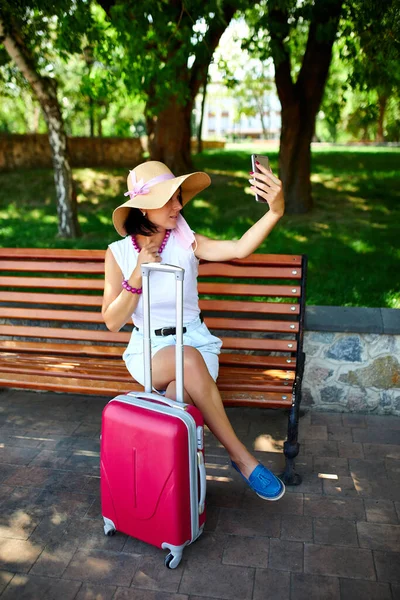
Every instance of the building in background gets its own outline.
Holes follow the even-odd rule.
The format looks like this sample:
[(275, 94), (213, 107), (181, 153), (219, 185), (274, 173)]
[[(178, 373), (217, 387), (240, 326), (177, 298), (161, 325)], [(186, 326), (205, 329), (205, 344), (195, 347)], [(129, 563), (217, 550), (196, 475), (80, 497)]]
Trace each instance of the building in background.
[[(228, 139), (280, 139), (281, 120), (280, 103), (277, 96), (273, 90), (266, 90), (257, 102), (252, 102), (236, 93), (234, 88), (230, 89), (220, 82), (212, 82), (208, 83), (202, 130), (202, 140)], [(196, 124), (200, 122), (201, 97), (199, 96), (196, 103)]]

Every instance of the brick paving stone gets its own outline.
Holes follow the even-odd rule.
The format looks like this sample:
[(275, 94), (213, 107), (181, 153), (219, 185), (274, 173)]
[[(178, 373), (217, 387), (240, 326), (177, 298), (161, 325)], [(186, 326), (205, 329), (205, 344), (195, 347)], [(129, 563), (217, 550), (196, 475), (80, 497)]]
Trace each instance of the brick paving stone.
[(397, 482), (382, 476), (383, 477), (361, 478), (355, 478), (356, 486), (360, 496), (362, 497), (374, 499), (385, 499), (393, 501), (400, 501), (400, 482)]
[(363, 428), (367, 427), (367, 421), (365, 416), (364, 415), (352, 414), (347, 414), (343, 413), (342, 416), (342, 421), (344, 426), (347, 427), (352, 427)]
[[(189, 596), (185, 594), (178, 594), (156, 591), (127, 588), (118, 588), (114, 597), (113, 595), (113, 600), (189, 600)], [(190, 596), (190, 600), (200, 600), (199, 597)], [(208, 596), (202, 596), (201, 600), (207, 600)], [(78, 596), (77, 600), (79, 600)]]
[[(225, 545), (225, 549), (223, 550), (222, 563), (226, 564), (249, 567), (268, 568), (269, 544), (269, 539), (261, 537), (256, 538), (252, 537), (236, 536), (230, 536)], [(204, 557), (208, 560), (208, 554)]]
[[(240, 542), (240, 538), (237, 536), (229, 536), (225, 534), (213, 532), (214, 533), (204, 533), (197, 539), (195, 543), (190, 545), (185, 549), (183, 555), (186, 562), (191, 562), (189, 563), (203, 561), (217, 563), (221, 563), (225, 547), (228, 545), (228, 539), (232, 540), (229, 543), (234, 553), (236, 547)], [(166, 551), (163, 551), (161, 555), (162, 560), (167, 555)]]
[(400, 521), (400, 502), (396, 502), (394, 503), (397, 514), (397, 515)]
[[(147, 556), (137, 557), (138, 563), (131, 585), (131, 587), (177, 593), (181, 581), (183, 564), (179, 567), (175, 569), (167, 569), (164, 565), (163, 557)], [(203, 563), (196, 563), (196, 568), (200, 568)]]
[(40, 517), (31, 514), (26, 510), (3, 510), (3, 507), (0, 514), (0, 538), (10, 538), (14, 539), (27, 540), (30, 535), (34, 530), (40, 521)]
[(341, 600), (387, 600), (392, 600), (391, 592), (389, 584), (376, 582), (370, 582), (347, 579), (341, 579), (340, 582)]
[(92, 475), (97, 475), (99, 472), (99, 453), (97, 452), (93, 453), (93, 456), (88, 456), (85, 452), (79, 453), (81, 452), (75, 450), (68, 459), (67, 457), (62, 469), (72, 470), (73, 471), (77, 470), (80, 472)]
[(45, 488), (49, 486), (53, 487), (55, 483), (64, 477), (64, 472), (54, 469), (49, 469), (37, 466), (22, 466), (15, 469), (3, 482), (4, 484), (12, 486), (37, 487)]
[(349, 427), (340, 426), (336, 425), (330, 425), (327, 427), (328, 441), (332, 441), (352, 443), (353, 441), (352, 433), (352, 429)]
[(88, 583), (84, 583), (80, 588), (75, 600), (112, 600), (117, 589), (115, 586), (102, 586)]
[(363, 459), (349, 458), (349, 467), (351, 475), (360, 479), (365, 478), (386, 477), (386, 468), (384, 459)]
[(379, 444), (363, 443), (363, 449), (366, 460), (368, 458), (374, 459), (379, 457), (382, 458), (393, 458), (400, 459), (400, 445)]
[(324, 457), (314, 456), (313, 464), (314, 466), (313, 468), (315, 472), (319, 473), (339, 475), (348, 475), (349, 471), (348, 458)]
[(339, 579), (332, 577), (327, 577), (302, 573), (292, 573), (291, 578), (291, 600), (340, 600), (340, 596)]
[(299, 516), (283, 515), (281, 525), (281, 540), (301, 541), (304, 542), (309, 541), (313, 541), (313, 534), (312, 519), (311, 517)]
[(318, 477), (318, 473), (309, 471), (304, 472), (301, 467), (296, 462), (296, 470), (302, 478), (301, 484), (296, 486), (286, 486), (286, 492), (285, 496), (289, 493), (318, 494), (322, 493), (322, 480)]
[(43, 546), (38, 545), (33, 543), (29, 540), (10, 539), (0, 538), (0, 568), (21, 573), (27, 573), (43, 550)]
[(44, 514), (59, 514), (75, 516), (75, 517), (84, 516), (93, 502), (93, 496), (87, 493), (59, 491), (54, 491), (50, 489), (44, 489), (35, 501), (35, 503), (41, 506), (44, 510)]
[(81, 585), (80, 581), (70, 581), (44, 577), (40, 577), (31, 575), (22, 575), (16, 574), (2, 595), (2, 600), (74, 600)]
[(307, 441), (303, 443), (303, 451), (304, 455), (308, 455), (328, 457), (338, 457), (338, 443), (335, 441)]
[(288, 514), (295, 515), (303, 515), (303, 494), (294, 492), (289, 494), (285, 494), (279, 501), (273, 502), (266, 501), (258, 497), (249, 487), (244, 494), (241, 508), (248, 510), (254, 509), (259, 510), (264, 510), (266, 519), (271, 516)]
[(65, 536), (76, 544), (81, 549), (89, 550), (90, 549), (95, 549), (119, 552), (121, 551), (126, 541), (127, 536), (119, 531), (114, 536), (105, 536), (103, 526), (104, 524), (102, 520), (89, 519), (76, 517), (67, 520), (65, 531)]
[(0, 447), (0, 462), (9, 464), (22, 465), (27, 465), (39, 454), (39, 450), (35, 448), (26, 448), (6, 446), (4, 447)]
[(400, 430), (400, 418), (392, 415), (366, 415), (365, 418), (368, 427), (371, 428), (379, 427), (385, 430)]
[(304, 426), (299, 425), (299, 441), (312, 440), (323, 440), (328, 441), (328, 431), (326, 425), (302, 425)]
[(0, 464), (0, 483), (3, 483), (5, 479), (9, 478), (11, 474), (15, 472), (16, 467), (11, 465), (5, 464)]
[(339, 457), (354, 458), (364, 458), (363, 445), (360, 443), (338, 442), (338, 451)]
[(300, 542), (287, 541), (278, 539), (271, 539), (270, 542), (269, 567), (272, 569), (289, 571), (294, 572), (303, 572), (303, 556), (304, 544)]
[(231, 534), (249, 536), (261, 536), (278, 537), (280, 533), (280, 516), (275, 516), (267, 519), (265, 511), (253, 509), (254, 510), (221, 509), (217, 529), (216, 531)]
[(84, 581), (92, 581), (98, 584), (102, 584), (120, 586), (129, 586), (139, 563), (139, 557), (133, 555), (120, 552), (113, 552), (101, 550), (92, 550), (90, 551), (78, 550), (74, 555), (71, 561), (62, 576), (62, 579), (70, 579)]
[(357, 482), (352, 477), (340, 475), (335, 479), (323, 479), (323, 491), (325, 495), (355, 498), (359, 496), (358, 490), (358, 486)]
[(304, 515), (319, 518), (336, 518), (341, 519), (365, 519), (365, 512), (363, 502), (361, 499), (355, 498), (339, 498), (330, 496), (305, 495), (304, 502)]
[(219, 518), (220, 513), (220, 509), (221, 508), (210, 505), (208, 505), (206, 509), (206, 521), (204, 529), (204, 532), (212, 532), (216, 530)]
[(400, 585), (395, 584), (391, 584), (392, 594), (392, 596), (393, 600), (400, 600)]
[(0, 570), (0, 595), (14, 576), (14, 573), (13, 573), (6, 571)]
[(62, 468), (65, 463), (67, 459), (71, 454), (71, 450), (51, 450), (45, 449), (40, 451), (30, 463), (30, 465), (35, 466), (39, 466), (49, 468), (56, 468), (54, 469)]
[(290, 572), (278, 571), (270, 569), (258, 569), (256, 570), (253, 600), (287, 600), (290, 596)]
[(161, 559), (166, 555), (166, 551), (159, 548), (150, 544), (148, 544), (142, 541), (129, 536), (127, 536), (125, 543), (121, 551), (125, 553), (129, 553), (137, 555), (150, 555), (157, 556)]
[(195, 595), (204, 595), (205, 590), (209, 597), (230, 600), (249, 600), (252, 598), (254, 579), (254, 569), (252, 568), (214, 564), (204, 562), (193, 564), (189, 563), (185, 566), (179, 588), (179, 593)]
[(400, 431), (377, 428), (373, 428), (361, 429), (353, 428), (353, 441), (357, 442), (373, 444), (387, 444), (400, 445)]
[(9, 486), (1, 484), (0, 485), (0, 504), (9, 497), (14, 488), (13, 486)]
[(392, 501), (384, 500), (373, 500), (365, 499), (364, 501), (366, 512), (366, 517), (368, 522), (383, 523), (394, 524), (398, 524), (399, 522), (398, 516), (397, 516), (394, 503)]
[(395, 552), (397, 553), (389, 552), (373, 551), (374, 561), (375, 563), (378, 581), (387, 581), (395, 583), (400, 583), (400, 552)]
[(32, 574), (41, 576), (56, 577), (60, 578), (71, 560), (77, 548), (73, 541), (63, 538), (59, 540), (48, 543), (29, 572)]
[(322, 544), (336, 546), (353, 546), (358, 547), (357, 529), (354, 523), (340, 519), (334, 519), (325, 518), (321, 519), (314, 519), (314, 540), (316, 544)]
[(363, 549), (344, 547), (337, 547), (306, 543), (304, 553), (304, 570), (306, 573), (367, 580), (375, 580), (375, 573), (371, 551)]
[(388, 477), (397, 481), (400, 481), (400, 462), (398, 459), (390, 458), (386, 458), (385, 461), (386, 472)]
[(379, 524), (375, 523), (360, 522), (356, 524), (361, 548), (368, 548), (376, 550), (400, 552), (400, 525)]
[(343, 424), (342, 417), (342, 413), (327, 413), (323, 412), (311, 411), (311, 424), (316, 425), (328, 425), (326, 426), (333, 425), (342, 426)]

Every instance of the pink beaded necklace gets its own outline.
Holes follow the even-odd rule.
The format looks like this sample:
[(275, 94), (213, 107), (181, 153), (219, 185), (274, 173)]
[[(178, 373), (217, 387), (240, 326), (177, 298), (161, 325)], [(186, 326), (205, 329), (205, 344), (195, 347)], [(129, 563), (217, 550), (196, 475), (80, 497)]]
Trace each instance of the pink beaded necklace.
[[(166, 230), (166, 232), (164, 238), (158, 251), (160, 255), (163, 251), (166, 245), (171, 233), (171, 230)], [(139, 253), (140, 253), (141, 249), (138, 245), (136, 239), (134, 235), (129, 236), (131, 237), (132, 244), (135, 250)]]

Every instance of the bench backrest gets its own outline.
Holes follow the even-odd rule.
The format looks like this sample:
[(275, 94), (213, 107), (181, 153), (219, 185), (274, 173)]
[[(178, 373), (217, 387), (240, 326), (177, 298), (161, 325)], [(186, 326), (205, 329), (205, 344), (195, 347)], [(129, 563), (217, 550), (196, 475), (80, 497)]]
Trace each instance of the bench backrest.
[[(46, 340), (46, 347), (54, 353), (76, 353), (101, 357), (120, 356), (129, 339), (131, 327), (127, 326), (118, 333), (109, 332), (102, 321), (101, 312), (105, 252), (100, 250), (31, 249), (0, 249), (0, 350), (11, 349), (15, 342), (24, 343), (27, 351), (34, 351)], [(223, 339), (226, 361), (239, 366), (242, 361), (248, 366), (265, 365), (295, 369), (298, 357), (302, 354), (303, 329), (305, 304), (306, 256), (253, 254), (249, 258), (220, 263), (204, 263), (199, 265), (199, 285), (200, 305), (208, 327)], [(267, 363), (259, 358), (266, 355), (270, 357)]]

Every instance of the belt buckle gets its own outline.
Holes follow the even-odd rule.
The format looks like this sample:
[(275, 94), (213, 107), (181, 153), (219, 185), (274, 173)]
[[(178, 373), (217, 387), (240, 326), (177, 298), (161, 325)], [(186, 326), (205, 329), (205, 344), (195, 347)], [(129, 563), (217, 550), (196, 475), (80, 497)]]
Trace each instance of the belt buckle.
[(168, 327), (164, 327), (162, 328), (161, 329), (161, 336), (165, 336), (169, 334), (165, 334), (164, 331), (172, 328)]

